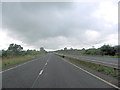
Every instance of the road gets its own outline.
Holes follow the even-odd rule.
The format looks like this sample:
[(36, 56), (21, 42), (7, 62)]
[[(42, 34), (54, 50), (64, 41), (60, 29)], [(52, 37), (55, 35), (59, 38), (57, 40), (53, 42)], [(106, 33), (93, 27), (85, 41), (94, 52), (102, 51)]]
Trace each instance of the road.
[(78, 68), (77, 68), (73, 65), (65, 61), (59, 57), (52, 53), (50, 53), (45, 56), (40, 57), (40, 58), (27, 63), (11, 69), (6, 70), (2, 72), (2, 84), (3, 88), (114, 88), (114, 87), (107, 83), (106, 83), (98, 78)]
[(68, 55), (56, 53), (57, 54), (67, 56), (73, 58), (75, 58), (89, 61), (94, 62), (106, 64), (111, 65), (118, 66), (118, 58), (113, 58), (101, 57), (87, 56), (82, 56), (72, 55)]

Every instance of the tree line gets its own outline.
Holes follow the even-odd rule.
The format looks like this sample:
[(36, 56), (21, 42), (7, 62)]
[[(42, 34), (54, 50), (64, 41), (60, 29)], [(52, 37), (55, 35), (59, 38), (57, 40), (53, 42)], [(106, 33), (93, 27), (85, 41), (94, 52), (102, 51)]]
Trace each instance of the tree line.
[(114, 56), (119, 56), (120, 54), (120, 45), (112, 46), (108, 45), (104, 45), (99, 48), (96, 48), (92, 47), (94, 48), (84, 49), (86, 48), (80, 49), (72, 49), (74, 48), (67, 49), (66, 47), (63, 49), (57, 51), (57, 52), (66, 53), (71, 53), (71, 54), (76, 52), (76, 53), (88, 55), (103, 55), (101, 56), (105, 55)]
[(42, 47), (41, 46), (40, 51), (34, 50), (29, 50), (29, 49), (25, 51), (24, 49), (23, 51), (23, 47), (20, 45), (14, 44), (10, 44), (7, 50), (2, 50), (2, 57), (4, 58), (5, 57), (9, 57), (20, 56), (31, 55), (35, 55), (43, 53), (46, 53), (48, 51), (44, 51), (46, 50)]
[(102, 46), (101, 47), (96, 49), (94, 48), (88, 49), (84, 51), (85, 54), (92, 55), (103, 55), (101, 56), (105, 55), (114, 56), (119, 56), (119, 54), (120, 46), (118, 45), (116, 46), (104, 45)]

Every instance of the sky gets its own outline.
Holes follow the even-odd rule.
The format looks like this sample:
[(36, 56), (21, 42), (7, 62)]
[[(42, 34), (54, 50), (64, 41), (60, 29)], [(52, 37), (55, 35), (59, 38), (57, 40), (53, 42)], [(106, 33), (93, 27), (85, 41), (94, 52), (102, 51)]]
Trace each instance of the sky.
[(44, 47), (47, 51), (62, 49), (65, 47), (70, 48), (76, 48), (80, 49), (85, 48), (90, 48), (93, 46), (96, 48), (100, 47), (105, 44), (108, 44), (112, 46), (117, 45), (118, 45), (118, 0), (94, 0), (91, 2), (88, 0), (80, 0), (83, 2), (2, 2), (2, 28), (0, 25), (0, 50), (3, 49), (7, 49), (9, 45), (9, 44), (13, 43), (20, 44), (25, 50), (30, 49), (35, 49), (39, 50), (40, 47)]

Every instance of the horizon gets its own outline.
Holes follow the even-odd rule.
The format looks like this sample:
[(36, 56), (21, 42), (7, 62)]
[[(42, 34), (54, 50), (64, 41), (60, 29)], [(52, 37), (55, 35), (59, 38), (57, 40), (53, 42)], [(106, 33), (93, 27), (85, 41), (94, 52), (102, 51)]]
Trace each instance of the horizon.
[[(48, 50), (43, 47), (47, 52), (49, 52), (54, 51), (52, 52), (60, 50), (64, 50), (64, 48), (68, 48), (66, 49), (69, 50), (72, 48), (74, 50), (75, 49), (80, 50), (84, 49), (82, 48), (76, 48), (68, 47), (64, 47), (60, 49), (52, 50)], [(39, 49), (24, 49), (24, 48), (23, 46), (23, 51), (32, 50), (40, 51), (41, 46)], [(97, 47), (97, 48), (93, 46), (89, 48), (84, 48), (85, 49), (85, 50), (94, 48), (97, 49), (103, 46), (103, 45), (99, 47)], [(112, 47), (118, 46), (120, 45), (113, 45), (113, 46), (108, 44), (104, 44), (104, 45), (108, 45)], [(1, 49), (0, 51), (5, 50), (9, 49), (8, 48), (8, 47), (5, 49)], [(16, 43), (12, 43), (10, 44), (14, 44)]]

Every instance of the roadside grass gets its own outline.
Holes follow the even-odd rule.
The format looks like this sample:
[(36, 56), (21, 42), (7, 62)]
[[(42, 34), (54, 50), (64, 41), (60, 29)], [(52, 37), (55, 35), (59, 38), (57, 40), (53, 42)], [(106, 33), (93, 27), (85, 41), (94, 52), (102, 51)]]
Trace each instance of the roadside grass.
[(61, 52), (62, 54), (71, 55), (86, 56), (89, 56), (100, 57), (113, 58), (120, 58), (120, 57), (116, 55), (116, 56), (102, 55), (104, 56), (100, 55), (92, 55), (84, 54), (80, 51), (73, 51), (69, 52)]
[(103, 55), (104, 56), (100, 55), (85, 55), (85, 54), (82, 56), (89, 56), (100, 57), (113, 58), (120, 58), (119, 56), (115, 56)]
[(19, 56), (8, 58), (3, 58), (2, 60), (2, 64), (1, 63), (0, 68), (2, 65), (2, 68), (3, 68), (13, 65), (17, 64), (31, 60), (37, 58), (41, 56), (41, 54), (39, 55), (29, 55), (23, 56)]
[[(115, 70), (112, 68), (101, 65), (90, 62), (88, 62), (81, 60), (75, 59), (68, 57), (65, 56), (64, 58), (68, 59), (70, 61), (84, 66), (92, 69), (107, 75), (113, 76), (114, 77), (120, 79), (120, 77), (118, 71), (119, 70)], [(61, 57), (63, 56), (58, 55)]]
[(0, 70), (2, 70), (2, 57), (0, 57)]
[(119, 56), (106, 56), (108, 55), (102, 57), (114, 58), (120, 58)]

